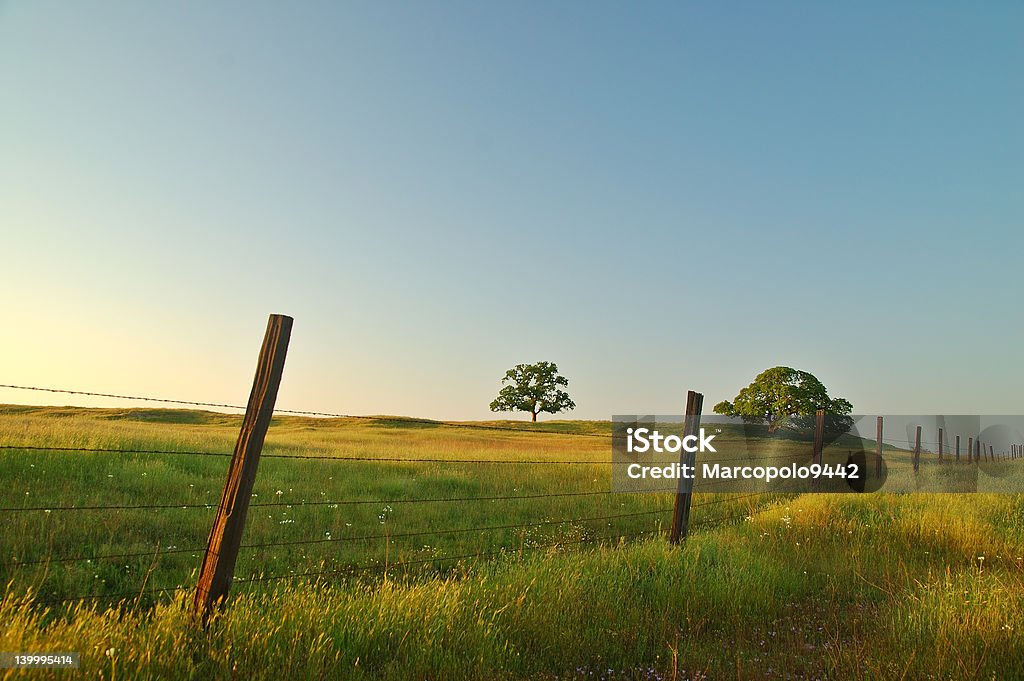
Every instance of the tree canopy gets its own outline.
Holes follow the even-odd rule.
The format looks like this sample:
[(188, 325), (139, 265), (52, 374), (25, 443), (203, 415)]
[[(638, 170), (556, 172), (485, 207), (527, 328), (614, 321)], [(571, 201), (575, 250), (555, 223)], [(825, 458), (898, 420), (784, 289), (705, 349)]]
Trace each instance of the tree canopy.
[(495, 400), (490, 403), (490, 411), (523, 411), (531, 414), (532, 421), (536, 422), (539, 412), (554, 414), (562, 411), (574, 409), (576, 405), (566, 392), (560, 388), (568, 386), (568, 379), (558, 374), (557, 365), (551, 362), (538, 362), (533, 364), (519, 364), (507, 371), (501, 382), (502, 386)]
[(849, 415), (852, 411), (852, 404), (844, 398), (830, 398), (825, 385), (811, 373), (780, 365), (757, 374), (753, 382), (739, 392), (733, 401), (722, 401), (714, 406), (714, 412), (722, 415), (742, 417), (745, 422), (767, 424), (769, 434), (788, 427), (806, 427), (818, 409), (824, 409), (830, 416), (830, 429), (847, 430), (853, 422)]

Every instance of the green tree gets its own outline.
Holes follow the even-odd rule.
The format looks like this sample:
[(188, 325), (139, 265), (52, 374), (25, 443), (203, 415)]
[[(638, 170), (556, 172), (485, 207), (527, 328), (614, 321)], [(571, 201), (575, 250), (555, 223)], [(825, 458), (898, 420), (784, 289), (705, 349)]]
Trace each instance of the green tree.
[(490, 411), (524, 411), (531, 414), (533, 423), (537, 421), (537, 415), (542, 412), (553, 414), (566, 410), (573, 410), (576, 405), (565, 391), (560, 388), (568, 386), (568, 379), (559, 375), (557, 365), (550, 362), (539, 362), (532, 364), (520, 364), (507, 371), (501, 382), (502, 386), (495, 400), (490, 403)]
[(752, 383), (740, 391), (733, 401), (722, 401), (714, 406), (714, 412), (723, 415), (741, 417), (746, 423), (762, 423), (767, 425), (769, 434), (784, 428), (806, 427), (812, 422), (815, 412), (823, 408), (829, 415), (829, 430), (848, 430), (854, 421), (849, 415), (852, 411), (852, 404), (846, 399), (829, 397), (825, 386), (812, 373), (780, 366), (766, 370), (757, 375)]

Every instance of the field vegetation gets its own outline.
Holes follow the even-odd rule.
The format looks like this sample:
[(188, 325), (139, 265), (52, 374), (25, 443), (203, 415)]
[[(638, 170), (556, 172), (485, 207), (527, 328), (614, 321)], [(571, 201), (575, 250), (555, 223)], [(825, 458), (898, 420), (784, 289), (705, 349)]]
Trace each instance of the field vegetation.
[[(0, 650), (79, 651), (85, 678), (280, 679), (284, 678), (423, 679), (755, 679), (1024, 678), (1024, 511), (1019, 494), (697, 494), (690, 538), (679, 548), (664, 539), (672, 494), (609, 494), (610, 424), (590, 422), (443, 424), (412, 419), (325, 420), (290, 417), (276, 418), (267, 437), (231, 599), (205, 630), (193, 623), (188, 603), (229, 458), (233, 444), (240, 417), (188, 410), (116, 410), (0, 406), (0, 446), (1, 508), (0, 573), (6, 587), (0, 607)], [(764, 451), (806, 453), (807, 442), (776, 437)], [(891, 476), (907, 475), (906, 453), (887, 448)], [(66, 678), (69, 672), (7, 672), (5, 677)], [(117, 452), (59, 451), (26, 447), (121, 450)], [(740, 435), (723, 431), (720, 441), (740, 443)]]

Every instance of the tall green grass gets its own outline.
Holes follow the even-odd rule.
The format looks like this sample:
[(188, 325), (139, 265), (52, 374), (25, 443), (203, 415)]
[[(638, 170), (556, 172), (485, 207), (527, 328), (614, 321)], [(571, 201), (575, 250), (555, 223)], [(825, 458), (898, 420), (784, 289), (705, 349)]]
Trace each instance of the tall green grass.
[[(203, 546), (214, 510), (18, 512), (5, 514), (0, 540), (6, 589), (0, 607), (0, 650), (82, 652), (85, 678), (279, 679), (283, 678), (428, 679), (959, 678), (1024, 679), (1024, 512), (1019, 495), (819, 495), (733, 501), (695, 507), (695, 531), (683, 547), (669, 547), (661, 536), (627, 542), (633, 534), (658, 530), (668, 514), (534, 528), (532, 533), (506, 531), (338, 543), (333, 537), (506, 524), (649, 510), (671, 504), (671, 496), (645, 494), (422, 506), (397, 503), (385, 508), (273, 506), (252, 508), (244, 541), (275, 543), (331, 532), (333, 541), (307, 547), (270, 547), (243, 553), (238, 575), (329, 572), (317, 578), (236, 584), (226, 609), (205, 630), (194, 625), (188, 610), (188, 595), (42, 606), (46, 598), (135, 591), (147, 586), (191, 585), (200, 555), (161, 553), (170, 546)], [(607, 463), (581, 466), (422, 464), (275, 460), (262, 461), (254, 501), (499, 495), (608, 488)], [(59, 504), (217, 503), (227, 458), (10, 451), (0, 454), (3, 506)], [(608, 461), (606, 440), (429, 426), (281, 419), (272, 426), (266, 452), (425, 458), (491, 458)], [(237, 418), (188, 412), (8, 408), (0, 418), (0, 444), (231, 451)], [(52, 556), (125, 552), (134, 548), (154, 554), (130, 561), (15, 566), (10, 563)], [(397, 561), (489, 550), (494, 556), (420, 564), (419, 569), (386, 569)], [(601, 433), (601, 424), (563, 423), (544, 427)], [(9, 672), (4, 677), (67, 678), (68, 672)], [(330, 570), (355, 563), (377, 566), (359, 573)]]

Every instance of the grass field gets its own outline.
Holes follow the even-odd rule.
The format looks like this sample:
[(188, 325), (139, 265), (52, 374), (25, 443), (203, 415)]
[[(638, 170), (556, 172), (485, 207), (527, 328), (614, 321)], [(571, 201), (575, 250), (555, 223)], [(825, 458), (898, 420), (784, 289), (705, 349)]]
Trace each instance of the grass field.
[[(193, 585), (226, 469), (227, 457), (168, 454), (2, 450), (0, 507), (41, 509), (3, 512), (0, 546), (5, 595), (0, 608), (0, 650), (81, 651), (87, 678), (326, 678), (747, 679), (1024, 678), (1024, 509), (1019, 495), (696, 495), (692, 535), (682, 548), (669, 547), (662, 536), (673, 500), (671, 494), (605, 494), (610, 486), (608, 437), (608, 423), (499, 424), (502, 430), (471, 429), (411, 420), (327, 420), (280, 418), (268, 434), (229, 607), (204, 631), (193, 626), (184, 605), (191, 593), (148, 594), (151, 590)], [(108, 410), (0, 406), (0, 445), (230, 453), (240, 418), (186, 410)], [(806, 442), (773, 441), (773, 451), (804, 453)], [(142, 505), (168, 506), (148, 509), (59, 510), (68, 507)], [(891, 451), (890, 476), (906, 476), (908, 463)], [(495, 464), (453, 463), (452, 458), (515, 461)], [(460, 502), (416, 502), (436, 498), (468, 499)], [(393, 458), (449, 460), (404, 463)]]

